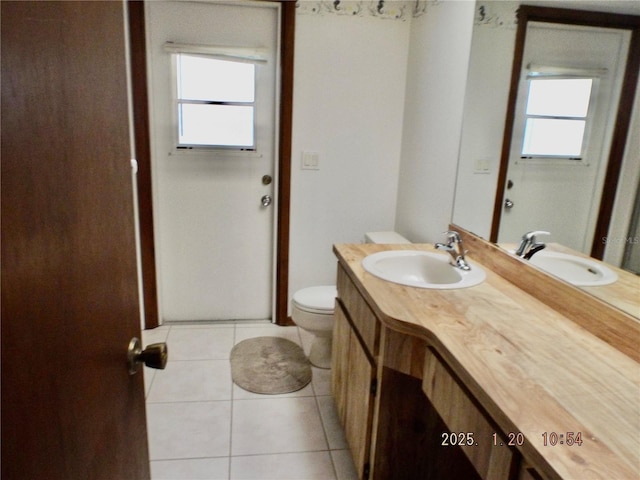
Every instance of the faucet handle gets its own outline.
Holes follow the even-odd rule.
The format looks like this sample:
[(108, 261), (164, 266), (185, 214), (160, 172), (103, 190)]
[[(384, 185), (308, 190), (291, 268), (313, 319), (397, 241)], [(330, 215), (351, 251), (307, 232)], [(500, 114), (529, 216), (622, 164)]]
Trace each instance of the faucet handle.
[(522, 237), (520, 244), (516, 250), (515, 254), (521, 257), (525, 257), (528, 251), (536, 242), (536, 235), (550, 235), (550, 232), (544, 231), (531, 231), (526, 233)]
[(449, 241), (453, 241), (459, 243), (463, 242), (462, 241), (459, 233), (456, 231), (449, 230), (442, 233), (446, 235)]
[(523, 240), (527, 240), (534, 241), (536, 236), (541, 235), (550, 235), (550, 232), (546, 231), (531, 231), (526, 233), (525, 233), (522, 238)]

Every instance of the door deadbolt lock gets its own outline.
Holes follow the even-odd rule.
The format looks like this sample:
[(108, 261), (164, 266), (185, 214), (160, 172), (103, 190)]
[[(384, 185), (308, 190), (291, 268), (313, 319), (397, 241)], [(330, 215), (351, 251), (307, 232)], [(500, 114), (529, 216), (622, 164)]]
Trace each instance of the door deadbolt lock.
[(268, 185), (272, 183), (272, 176), (268, 175), (264, 175), (262, 178), (262, 182), (264, 185)]
[(148, 367), (156, 369), (165, 369), (168, 358), (168, 349), (166, 343), (157, 343), (148, 345), (143, 351), (139, 338), (133, 337), (129, 343), (127, 359), (128, 360), (129, 374), (134, 375), (139, 369), (140, 364), (144, 363)]
[(272, 201), (272, 197), (269, 195), (264, 195), (261, 199), (262, 206), (265, 207), (271, 205)]

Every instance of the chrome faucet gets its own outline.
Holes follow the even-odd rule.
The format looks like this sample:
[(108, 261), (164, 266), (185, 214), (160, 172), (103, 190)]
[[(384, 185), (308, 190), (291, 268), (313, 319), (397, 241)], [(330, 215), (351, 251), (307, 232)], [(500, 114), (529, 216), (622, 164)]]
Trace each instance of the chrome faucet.
[(550, 232), (544, 231), (531, 231), (524, 234), (518, 247), (515, 254), (526, 260), (528, 260), (537, 252), (546, 248), (546, 244), (537, 241), (536, 238), (537, 235), (550, 235)]
[(447, 231), (443, 233), (447, 235), (447, 243), (436, 243), (435, 248), (439, 250), (443, 250), (447, 252), (451, 255), (451, 265), (466, 271), (471, 270), (470, 266), (465, 259), (465, 253), (467, 253), (463, 248), (462, 240), (458, 232), (454, 231)]

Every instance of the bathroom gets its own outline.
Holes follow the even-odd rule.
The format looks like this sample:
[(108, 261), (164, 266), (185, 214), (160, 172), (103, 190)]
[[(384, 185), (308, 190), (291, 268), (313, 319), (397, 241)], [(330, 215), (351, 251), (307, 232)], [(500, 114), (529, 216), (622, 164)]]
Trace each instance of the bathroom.
[[(382, 15), (367, 2), (341, 2), (339, 11), (326, 2), (300, 2), (296, 15), (290, 209), (289, 294), (311, 285), (335, 284), (336, 264), (331, 248), (334, 243), (362, 242), (365, 232), (396, 229), (402, 142), (415, 146), (415, 156), (428, 144), (437, 145), (427, 165), (415, 162), (424, 172), (407, 172), (405, 182), (418, 175), (421, 186), (416, 198), (404, 198), (404, 211), (419, 210), (406, 215), (408, 220), (416, 213), (421, 220), (413, 226), (407, 219), (402, 229), (416, 240), (436, 239), (449, 222), (457, 165), (457, 153), (474, 5), (468, 1), (445, 4), (421, 3), (421, 11), (414, 13), (414, 2), (389, 2)], [(188, 372), (177, 368), (197, 361), (229, 370), (224, 359), (233, 345), (253, 332), (298, 338), (288, 327), (263, 327), (247, 324), (210, 326), (187, 321), (184, 327), (162, 311), (176, 310), (163, 304), (162, 292), (183, 288), (186, 282), (166, 273), (172, 262), (159, 260), (160, 312), (175, 322), (144, 333), (143, 342), (168, 341), (173, 372), (147, 372), (149, 429), (152, 476), (189, 467), (187, 439), (181, 452), (173, 451), (162, 438), (167, 437), (155, 424), (169, 425), (190, 408), (179, 400), (221, 398), (190, 391), (181, 399), (169, 386), (182, 376), (181, 386), (187, 382)], [(256, 466), (284, 451), (291, 455), (283, 463), (290, 472), (323, 472), (317, 478), (341, 478), (354, 477), (330, 402), (327, 370), (313, 369), (312, 397), (307, 386), (298, 398), (272, 399), (270, 403), (282, 402), (281, 410), (296, 410), (294, 402), (303, 403), (316, 398), (327, 433), (330, 454), (312, 438), (311, 447), (286, 443), (296, 430), (292, 427), (278, 440), (261, 434), (262, 445), (245, 445), (239, 425), (240, 407), (251, 401), (234, 385), (231, 459), (219, 458), (191, 462), (193, 469), (209, 462), (209, 469), (229, 460), (232, 474), (250, 468), (246, 453), (252, 454)], [(407, 124), (422, 123), (422, 105), (436, 101), (447, 111), (443, 118), (427, 119), (424, 138), (403, 140), (403, 136), (415, 133), (403, 128), (405, 109), (415, 102), (416, 108)], [(409, 62), (411, 42), (426, 49), (411, 53), (417, 58), (432, 57), (429, 64), (436, 67), (432, 75), (422, 62)], [(302, 152), (316, 152), (318, 160), (317, 169), (302, 169)], [(217, 282), (228, 281), (211, 267), (208, 277), (200, 280), (214, 292)], [(438, 42), (452, 30), (460, 32), (443, 56)], [(167, 237), (181, 233), (191, 243), (194, 236), (180, 227), (160, 227), (169, 230)], [(172, 256), (161, 249), (172, 240), (157, 236), (157, 256)], [(315, 408), (311, 402), (310, 425), (317, 431), (319, 420)], [(201, 345), (206, 337), (222, 351), (214, 352)], [(181, 264), (189, 254), (197, 263), (197, 253), (179, 251)], [(425, 82), (442, 87), (420, 91), (419, 84)], [(417, 100), (404, 100), (407, 87), (411, 88)], [(301, 330), (301, 339), (308, 352), (309, 340)], [(155, 210), (156, 226), (166, 220)], [(184, 430), (177, 430), (174, 437), (185, 439)], [(188, 337), (189, 332), (198, 332), (199, 341)], [(216, 375), (228, 383), (227, 371)], [(163, 272), (172, 284), (163, 286)], [(201, 178), (193, 178), (193, 187), (198, 188)], [(285, 424), (287, 416), (281, 411), (278, 415)], [(418, 21), (423, 29), (411, 32)], [(181, 219), (190, 214), (180, 209)], [(185, 347), (195, 341), (199, 347)], [(201, 258), (208, 256), (205, 245)], [(417, 82), (407, 84), (409, 76)], [(201, 221), (190, 223), (199, 228)], [(171, 405), (180, 406), (180, 414)], [(274, 470), (272, 475), (286, 475)], [(345, 71), (335, 76), (336, 69)]]
[[(293, 103), (290, 245), (288, 256), (288, 297), (304, 286), (335, 282), (336, 260), (331, 250), (332, 243), (362, 243), (364, 233), (373, 230), (396, 230), (415, 242), (442, 242), (442, 232), (447, 229), (457, 194), (458, 158), (465, 105), (469, 59), (474, 19), (480, 19), (476, 5), (469, 2), (426, 1), (384, 2), (387, 10), (377, 9), (383, 2), (338, 2), (302, 1), (296, 16), (295, 84)], [(202, 361), (179, 356), (199, 349), (169, 340), (174, 362)], [(236, 339), (243, 337), (242, 328), (254, 328), (226, 324), (207, 328), (228, 329), (223, 349), (228, 349), (232, 329)], [(303, 152), (316, 152), (318, 169), (300, 168)], [(149, 331), (144, 343), (161, 339), (170, 327), (165, 326)], [(328, 397), (327, 379), (319, 372), (318, 390)], [(488, 7), (482, 13), (482, 19), (502, 18)], [(510, 20), (500, 27), (487, 23), (486, 28), (503, 28), (512, 33)], [(481, 178), (485, 179), (494, 176), (496, 164), (490, 164), (491, 173)], [(220, 353), (210, 351), (213, 344), (202, 348), (214, 357)], [(338, 476), (335, 465), (330, 467), (331, 475)], [(205, 333), (200, 338), (201, 343), (211, 336)], [(205, 361), (220, 361), (208, 356)], [(338, 5), (346, 10), (335, 11)]]
[[(288, 271), (270, 286), (280, 293), (271, 308), (279, 323), (285, 323), (290, 311), (288, 304), (294, 292), (307, 286), (333, 284), (335, 271), (331, 244), (361, 242), (365, 232), (395, 230), (413, 242), (439, 242), (453, 214), (453, 221), (485, 237), (489, 238), (498, 171), (507, 94), (510, 58), (502, 62), (501, 94), (484, 95), (484, 99), (465, 98), (473, 28), (496, 32), (502, 45), (515, 41), (515, 3), (501, 2), (476, 6), (469, 2), (390, 2), (379, 12), (366, 2), (342, 2), (337, 6), (311, 1), (298, 3), (296, 18), (289, 215), (288, 250), (270, 261), (274, 265), (288, 263)], [(170, 178), (154, 179), (154, 211), (159, 317), (170, 320), (252, 318), (242, 312), (205, 313), (174, 315), (177, 291), (190, 306), (198, 302), (200, 289), (214, 291), (230, 280), (216, 274), (225, 264), (202, 262), (211, 255), (210, 240), (194, 241), (209, 209), (196, 208), (200, 204), (214, 205), (218, 199), (199, 196), (189, 208), (167, 213), (158, 199)], [(618, 238), (628, 234), (637, 173), (632, 169), (621, 177), (627, 181), (620, 196), (627, 209), (612, 228)], [(464, 118), (477, 118), (478, 111), (493, 133), (476, 142), (472, 154), (462, 131)], [(302, 156), (312, 152), (318, 161), (313, 169), (302, 168)], [(191, 283), (183, 269), (186, 264), (199, 268), (196, 282)], [(243, 257), (254, 263), (256, 248), (243, 243)], [(471, 164), (480, 158), (489, 165), (479, 176)], [(622, 254), (607, 252), (609, 262), (620, 265)], [(200, 176), (184, 182), (185, 189), (198, 188)], [(465, 107), (484, 101), (481, 108), (465, 113)], [(459, 171), (458, 155), (462, 146), (465, 155)], [(634, 6), (623, 2), (619, 6), (633, 12)], [(473, 51), (476, 62), (486, 53)], [(499, 55), (508, 56), (509, 47), (503, 47)], [(271, 232), (259, 245), (270, 243)], [(170, 245), (189, 245), (188, 249), (174, 248)], [(633, 157), (626, 160), (626, 164), (635, 164)], [(638, 154), (631, 148), (627, 156)], [(285, 300), (282, 288), (289, 292)]]
[[(456, 193), (462, 127), (473, 28), (490, 29), (515, 38), (515, 3), (484, 4), (482, 20), (477, 6), (469, 2), (401, 2), (389, 2), (384, 15), (358, 2), (341, 2), (340, 9), (323, 2), (300, 2), (296, 13), (291, 178), (291, 204), (288, 296), (307, 286), (335, 283), (335, 258), (330, 247), (335, 243), (361, 243), (365, 232), (376, 230), (396, 230), (415, 242), (440, 242), (451, 219)], [(507, 92), (505, 88), (502, 109), (496, 108), (492, 119), (496, 132), (489, 172), (476, 176), (483, 189), (489, 181), (493, 186), (484, 204), (465, 209), (461, 222), (488, 237), (490, 220), (478, 227), (479, 220), (491, 214), (498, 165), (502, 126)], [(316, 169), (304, 169), (302, 163), (304, 152), (313, 152), (317, 157)], [(239, 325), (235, 331), (246, 332)], [(208, 281), (216, 282), (213, 273)]]

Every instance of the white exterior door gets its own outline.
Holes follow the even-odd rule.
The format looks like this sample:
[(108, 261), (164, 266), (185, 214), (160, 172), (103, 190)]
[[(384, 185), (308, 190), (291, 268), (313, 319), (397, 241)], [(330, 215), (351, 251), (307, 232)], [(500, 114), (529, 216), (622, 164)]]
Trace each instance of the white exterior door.
[[(609, 152), (628, 45), (628, 33), (620, 30), (529, 22), (528, 26), (516, 109), (506, 185), (498, 241), (503, 242), (517, 242), (526, 231), (545, 230), (551, 232), (550, 240), (589, 254), (593, 239)], [(587, 124), (581, 160), (565, 158), (526, 158), (522, 153), (529, 79), (536, 68), (546, 75), (564, 78), (594, 76), (593, 96), (589, 109), (590, 118)]]
[[(170, 2), (150, 1), (145, 3), (150, 102), (155, 235), (161, 317), (165, 321), (272, 319), (274, 237), (277, 173), (276, 169), (278, 40), (279, 36), (279, 4), (269, 2), (242, 2), (234, 5), (204, 2)], [(165, 46), (168, 42), (214, 49), (220, 47), (243, 47), (250, 50), (259, 50), (266, 61), (255, 64), (255, 149), (223, 148), (178, 148), (175, 57)], [(262, 202), (266, 195), (273, 200), (268, 206)]]

